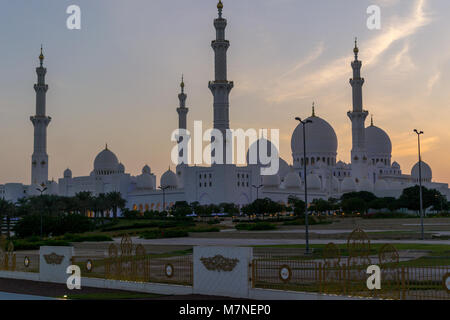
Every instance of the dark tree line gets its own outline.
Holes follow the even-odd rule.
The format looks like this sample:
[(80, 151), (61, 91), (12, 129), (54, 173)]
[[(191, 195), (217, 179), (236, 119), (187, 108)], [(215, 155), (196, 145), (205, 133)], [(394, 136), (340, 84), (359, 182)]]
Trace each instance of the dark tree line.
[(71, 214), (76, 214), (84, 216), (88, 216), (88, 212), (94, 212), (94, 217), (105, 217), (106, 212), (111, 212), (113, 217), (117, 218), (119, 208), (121, 211), (125, 207), (126, 203), (119, 192), (112, 192), (95, 196), (90, 192), (81, 192), (72, 197), (66, 197), (54, 195), (46, 195), (36, 196), (19, 199), (17, 203), (13, 203), (4, 199), (0, 199), (0, 221), (5, 221), (7, 226), (7, 234), (9, 237), (10, 229), (11, 219), (18, 217), (33, 216), (44, 216), (53, 218)]

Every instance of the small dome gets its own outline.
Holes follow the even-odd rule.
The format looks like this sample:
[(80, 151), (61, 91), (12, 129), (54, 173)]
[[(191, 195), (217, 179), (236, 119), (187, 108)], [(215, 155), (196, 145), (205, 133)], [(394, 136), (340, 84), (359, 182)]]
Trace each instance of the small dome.
[(385, 156), (390, 157), (392, 150), (392, 144), (390, 139), (386, 132), (380, 128), (372, 125), (365, 129), (365, 136), (367, 152), (369, 158), (373, 158)]
[(359, 191), (365, 191), (369, 192), (373, 191), (373, 183), (367, 178), (363, 178), (359, 183), (358, 188), (359, 186)]
[(65, 179), (66, 178), (72, 178), (72, 172), (69, 168), (65, 170), (63, 175)]
[(121, 173), (125, 173), (125, 166), (121, 163), (119, 163), (118, 168), (118, 172)]
[(279, 177), (284, 177), (289, 173), (291, 168), (286, 161), (281, 158), (279, 158), (279, 174), (278, 172)]
[(172, 171), (170, 169), (164, 173), (161, 178), (160, 183), (163, 188), (177, 188), (178, 184), (178, 180), (176, 174)]
[[(426, 163), (422, 161), (421, 162), (421, 171), (422, 181), (428, 181), (428, 182), (432, 180), (432, 170), (430, 166)], [(419, 162), (417, 162), (413, 167), (411, 171), (411, 175), (417, 182), (419, 179)]]
[(320, 190), (321, 188), (321, 181), (318, 175), (316, 174), (309, 174), (311, 175), (307, 175), (307, 186), (308, 190)]
[(398, 162), (394, 162), (392, 165), (392, 169), (398, 170), (402, 169), (401, 168)]
[(284, 180), (284, 184), (286, 188), (300, 188), (302, 184), (301, 180), (298, 174), (293, 171), (291, 171), (291, 172), (287, 174)]
[(98, 174), (110, 174), (115, 172), (118, 170), (119, 162), (117, 156), (106, 147), (105, 149), (98, 154), (94, 161), (94, 171)]
[(339, 169), (344, 169), (346, 168), (346, 164), (342, 161), (338, 161), (336, 165), (336, 168)]
[[(328, 122), (317, 116), (313, 116), (307, 119), (313, 122), (306, 124), (306, 136), (307, 140), (306, 149), (307, 154), (319, 154), (323, 153), (328, 154), (336, 154), (338, 146), (338, 142), (336, 134), (332, 126)], [(291, 148), (294, 155), (302, 157), (304, 152), (303, 143), (303, 125), (299, 124), (293, 132), (291, 140)]]
[(343, 181), (341, 187), (341, 191), (344, 193), (352, 192), (356, 191), (356, 184), (353, 178), (349, 177), (346, 177)]
[(277, 175), (269, 175), (263, 176), (263, 183), (262, 183), (264, 187), (278, 187), (280, 184), (280, 177), (277, 173)]
[(375, 191), (383, 191), (388, 189), (388, 185), (386, 181), (382, 179), (378, 179), (376, 182), (374, 187)]
[(142, 170), (142, 174), (151, 174), (151, 168), (147, 165), (145, 165)]
[[(252, 165), (263, 165), (260, 160), (260, 148), (264, 149), (265, 146), (265, 150), (261, 151), (267, 158), (274, 157), (279, 157), (279, 152), (277, 148), (270, 142), (272, 141), (262, 138), (252, 144), (249, 148), (247, 152), (246, 157), (247, 164)], [(272, 147), (275, 153), (275, 154), (272, 155)]]

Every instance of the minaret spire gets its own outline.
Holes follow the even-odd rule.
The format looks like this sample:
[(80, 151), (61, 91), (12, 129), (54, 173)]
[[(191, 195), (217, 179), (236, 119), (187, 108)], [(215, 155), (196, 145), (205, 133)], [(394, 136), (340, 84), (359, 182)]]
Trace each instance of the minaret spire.
[(355, 45), (354, 49), (355, 61), (359, 60), (358, 59), (358, 56), (359, 50), (357, 42), (357, 37), (355, 37)]
[(31, 183), (39, 185), (48, 181), (48, 165), (47, 142), (47, 128), (51, 120), (51, 117), (46, 116), (46, 93), (48, 90), (48, 86), (45, 82), (46, 69), (43, 65), (44, 57), (43, 52), (43, 48), (41, 45), (41, 51), (39, 56), (40, 66), (36, 68), (37, 78), (37, 82), (34, 86), (36, 94), (36, 112), (35, 116), (29, 117), (34, 127), (34, 149), (32, 157), (32, 166)]
[(221, 0), (220, 0), (217, 6), (219, 13), (219, 17), (213, 21), (216, 31), (216, 39), (211, 43), (215, 54), (215, 80), (210, 82), (209, 83), (209, 87), (213, 95), (214, 99), (213, 107), (214, 111), (214, 129), (217, 129), (221, 131), (223, 138), (223, 160), (215, 158), (214, 150), (212, 154), (213, 162), (218, 163), (225, 163), (227, 158), (226, 151), (227, 147), (226, 146), (229, 142), (226, 138), (227, 129), (229, 129), (229, 95), (234, 85), (232, 81), (227, 81), (227, 51), (230, 45), (229, 41), (225, 39), (225, 31), (227, 24), (227, 20), (222, 17), (223, 4)]
[(177, 110), (179, 117), (179, 129), (187, 129), (187, 114), (189, 110), (186, 106), (186, 102), (187, 96), (184, 91), (185, 88), (184, 75), (182, 75), (181, 83), (180, 84), (181, 92), (178, 96), (179, 100), (179, 106)]
[(353, 78), (349, 80), (352, 87), (353, 105), (353, 110), (347, 113), (352, 123), (352, 149), (351, 154), (352, 174), (358, 182), (359, 181), (368, 177), (368, 171), (367, 167), (368, 163), (368, 159), (366, 154), (365, 137), (365, 121), (369, 113), (363, 109), (362, 88), (365, 81), (361, 76), (361, 72), (362, 62), (358, 60), (358, 56), (359, 50), (356, 37), (355, 40), (355, 46), (353, 50), (355, 59), (351, 64), (353, 71)]

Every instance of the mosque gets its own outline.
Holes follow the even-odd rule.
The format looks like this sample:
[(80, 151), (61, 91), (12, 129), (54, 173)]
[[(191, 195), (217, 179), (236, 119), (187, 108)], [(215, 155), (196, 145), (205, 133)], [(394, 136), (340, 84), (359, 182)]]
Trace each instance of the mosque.
[[(325, 120), (316, 115), (314, 109), (306, 127), (306, 158), (303, 152), (303, 129), (301, 123), (294, 129), (291, 140), (292, 166), (280, 157), (278, 175), (262, 176), (259, 163), (240, 166), (225, 164), (215, 164), (208, 166), (192, 166), (181, 162), (174, 171), (169, 169), (161, 177), (158, 185), (157, 178), (148, 165), (144, 166), (140, 175), (131, 177), (117, 157), (107, 146), (95, 158), (92, 171), (88, 176), (73, 177), (70, 169), (65, 170), (58, 182), (48, 180), (47, 129), (51, 119), (46, 113), (46, 93), (49, 87), (45, 82), (46, 69), (43, 64), (44, 56), (41, 48), (40, 65), (36, 69), (38, 79), (34, 88), (36, 92), (36, 115), (30, 118), (34, 128), (34, 150), (31, 161), (32, 180), (30, 185), (11, 183), (0, 185), (0, 196), (14, 202), (23, 197), (39, 194), (38, 188), (44, 183), (47, 188), (46, 193), (64, 196), (73, 196), (80, 191), (89, 191), (96, 195), (116, 191), (120, 192), (127, 201), (127, 207), (141, 211), (152, 210), (162, 211), (178, 201), (195, 202), (202, 204), (234, 203), (241, 206), (250, 203), (258, 198), (268, 198), (285, 204), (290, 196), (304, 197), (304, 165), (307, 169), (308, 202), (314, 199), (339, 198), (342, 194), (355, 191), (369, 191), (380, 197), (399, 197), (403, 189), (419, 184), (419, 163), (415, 164), (408, 174), (404, 173), (398, 162), (392, 162), (392, 143), (387, 133), (373, 124), (365, 125), (369, 113), (363, 107), (362, 91), (364, 80), (361, 76), (362, 62), (358, 59), (359, 49), (355, 41), (354, 59), (351, 63), (353, 77), (350, 81), (353, 97), (353, 110), (347, 113), (352, 125), (351, 163), (337, 161), (338, 138), (332, 126)], [(215, 54), (215, 80), (209, 82), (209, 88), (213, 96), (213, 127), (223, 132), (230, 128), (229, 115), (229, 95), (235, 84), (227, 79), (227, 53), (230, 43), (225, 36), (227, 21), (222, 15), (223, 3), (219, 0), (218, 7), (218, 16), (214, 21), (216, 39), (211, 43)], [(449, 184), (432, 182), (432, 168), (422, 160), (422, 182), (425, 187), (436, 189), (450, 199)], [(181, 92), (178, 96), (180, 103), (178, 109), (178, 129), (186, 129), (188, 109), (186, 105), (187, 98), (184, 81), (181, 82)], [(263, 143), (272, 144), (262, 138), (249, 148), (258, 148)]]

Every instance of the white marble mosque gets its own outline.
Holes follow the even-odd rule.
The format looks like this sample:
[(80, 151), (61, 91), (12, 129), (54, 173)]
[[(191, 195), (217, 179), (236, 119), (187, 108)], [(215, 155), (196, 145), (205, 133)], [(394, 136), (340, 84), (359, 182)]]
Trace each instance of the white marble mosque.
[[(194, 166), (179, 164), (174, 171), (168, 169), (158, 181), (148, 165), (143, 166), (141, 175), (131, 176), (115, 154), (107, 146), (95, 157), (91, 174), (74, 178), (68, 168), (58, 182), (48, 180), (47, 127), (52, 119), (46, 115), (46, 93), (49, 87), (45, 82), (46, 69), (43, 65), (44, 57), (41, 49), (40, 66), (36, 69), (38, 80), (35, 86), (36, 96), (36, 115), (30, 118), (34, 128), (34, 150), (31, 163), (32, 180), (30, 186), (12, 182), (0, 186), (0, 197), (16, 202), (20, 198), (38, 194), (37, 188), (43, 183), (48, 187), (47, 193), (65, 196), (73, 196), (80, 191), (89, 191), (96, 195), (118, 190), (126, 200), (128, 208), (142, 211), (151, 210), (162, 210), (178, 201), (197, 202), (204, 204), (235, 203), (242, 206), (257, 199), (257, 191), (253, 186), (262, 186), (258, 192), (260, 198), (267, 197), (275, 201), (286, 203), (289, 196), (303, 197), (304, 187), (303, 165), (307, 166), (308, 201), (319, 198), (327, 199), (331, 197), (339, 198), (342, 194), (354, 191), (369, 191), (381, 197), (388, 196), (399, 197), (403, 189), (419, 184), (419, 166), (417, 162), (408, 173), (403, 172), (400, 164), (392, 160), (392, 143), (387, 133), (372, 122), (367, 128), (365, 124), (369, 112), (363, 109), (362, 91), (364, 80), (361, 76), (362, 63), (358, 58), (359, 50), (355, 41), (354, 58), (351, 64), (354, 76), (350, 81), (353, 92), (353, 110), (347, 113), (352, 125), (352, 147), (350, 164), (337, 160), (338, 137), (330, 123), (316, 115), (314, 109), (306, 127), (307, 143), (307, 156), (303, 156), (303, 130), (301, 124), (293, 130), (291, 143), (292, 155), (292, 166), (280, 157), (280, 168), (278, 174), (270, 176), (261, 176), (260, 165), (239, 166), (224, 164), (214, 164), (210, 166)], [(227, 53), (230, 43), (225, 37), (227, 22), (222, 16), (223, 4), (219, 1), (218, 16), (214, 21), (216, 39), (211, 43), (215, 54), (215, 80), (208, 83), (214, 99), (213, 110), (214, 128), (224, 132), (230, 128), (229, 117), (229, 95), (234, 85), (227, 77)], [(431, 166), (422, 161), (422, 182), (425, 187), (437, 189), (450, 199), (449, 184), (433, 182)], [(188, 109), (186, 105), (185, 83), (181, 82), (180, 105), (177, 109), (180, 129), (186, 129)], [(293, 117), (287, 114), (286, 118)]]

